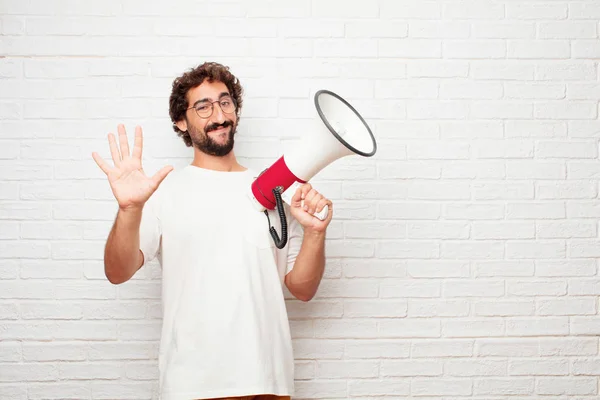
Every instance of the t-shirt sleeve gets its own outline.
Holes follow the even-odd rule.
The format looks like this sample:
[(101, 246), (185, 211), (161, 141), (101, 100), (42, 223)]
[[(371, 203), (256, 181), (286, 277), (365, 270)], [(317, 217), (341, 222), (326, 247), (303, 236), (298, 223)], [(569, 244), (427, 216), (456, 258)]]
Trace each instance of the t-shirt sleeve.
[(162, 231), (161, 230), (159, 208), (159, 196), (158, 191), (155, 191), (145, 204), (142, 212), (142, 216), (140, 226), (140, 250), (142, 251), (144, 258), (143, 266), (155, 259), (159, 250)]
[(292, 270), (298, 254), (300, 250), (302, 243), (304, 232), (302, 225), (291, 215), (289, 207), (286, 203), (286, 216), (288, 224), (288, 241), (285, 247), (287, 251), (283, 252), (280, 262), (284, 265), (286, 275)]

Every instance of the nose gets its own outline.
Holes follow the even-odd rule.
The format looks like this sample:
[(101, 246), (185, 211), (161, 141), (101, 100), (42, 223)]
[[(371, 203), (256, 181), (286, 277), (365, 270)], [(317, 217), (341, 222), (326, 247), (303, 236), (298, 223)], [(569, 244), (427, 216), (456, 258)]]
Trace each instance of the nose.
[(213, 104), (213, 113), (211, 117), (212, 122), (213, 122), (217, 124), (222, 124), (225, 120), (224, 114), (219, 103), (217, 102)]

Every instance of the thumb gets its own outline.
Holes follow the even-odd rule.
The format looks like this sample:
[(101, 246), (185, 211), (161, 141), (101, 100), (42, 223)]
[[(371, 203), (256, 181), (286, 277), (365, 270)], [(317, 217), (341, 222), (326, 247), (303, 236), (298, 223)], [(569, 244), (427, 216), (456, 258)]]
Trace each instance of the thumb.
[(152, 178), (153, 183), (158, 187), (166, 177), (173, 169), (173, 167), (169, 165), (162, 168), (162, 169), (155, 173), (155, 174)]

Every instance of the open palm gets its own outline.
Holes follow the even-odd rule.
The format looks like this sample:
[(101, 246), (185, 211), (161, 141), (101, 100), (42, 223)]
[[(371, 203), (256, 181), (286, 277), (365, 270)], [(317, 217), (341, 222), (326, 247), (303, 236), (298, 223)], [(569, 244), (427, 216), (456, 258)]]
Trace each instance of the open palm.
[(142, 127), (137, 126), (135, 132), (134, 147), (130, 156), (128, 142), (124, 126), (119, 124), (118, 128), (120, 151), (113, 133), (108, 133), (109, 144), (114, 166), (113, 168), (106, 162), (95, 152), (92, 153), (92, 157), (107, 176), (113, 193), (118, 202), (120, 208), (124, 210), (135, 208), (142, 208), (144, 204), (150, 197), (168, 174), (173, 170), (173, 166), (165, 166), (152, 177), (148, 177), (143, 170), (141, 162), (143, 143)]

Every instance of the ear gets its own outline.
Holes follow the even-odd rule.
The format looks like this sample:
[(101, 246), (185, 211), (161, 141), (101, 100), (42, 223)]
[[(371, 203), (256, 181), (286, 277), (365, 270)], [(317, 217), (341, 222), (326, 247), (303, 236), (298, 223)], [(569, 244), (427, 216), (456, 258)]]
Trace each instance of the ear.
[(184, 132), (188, 131), (187, 130), (187, 122), (184, 118), (176, 123), (176, 125), (178, 128), (180, 130)]

